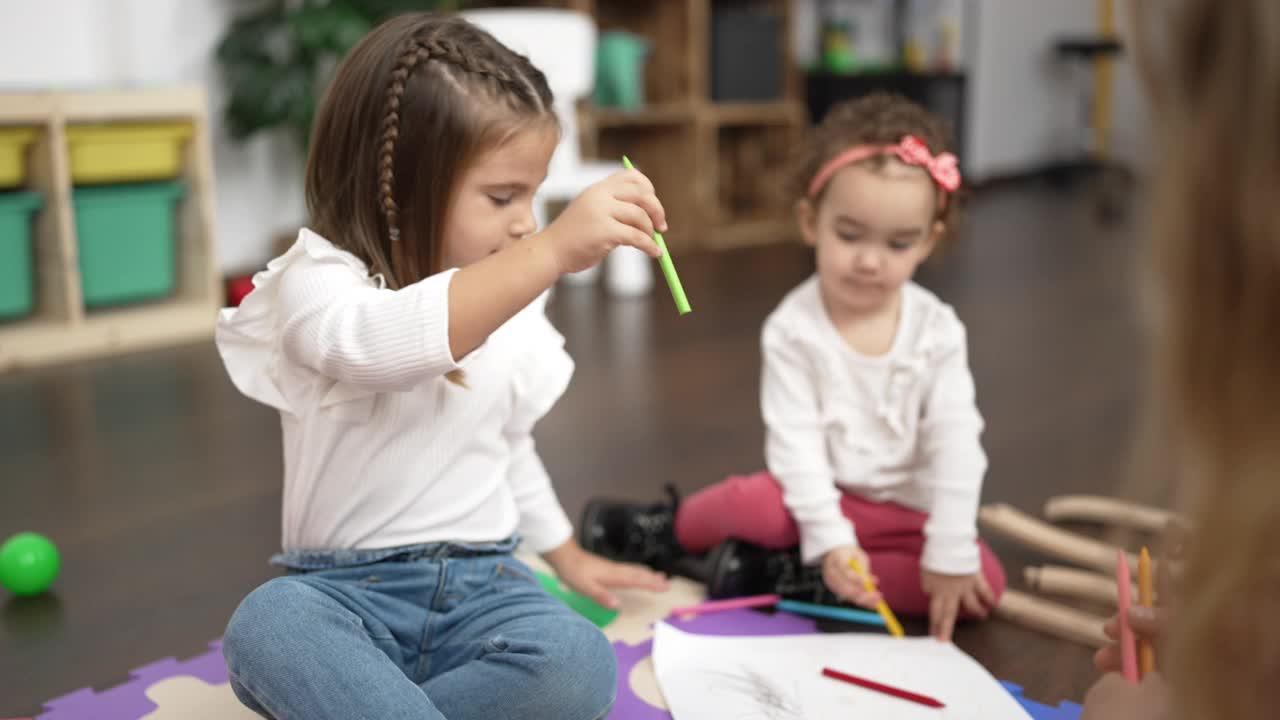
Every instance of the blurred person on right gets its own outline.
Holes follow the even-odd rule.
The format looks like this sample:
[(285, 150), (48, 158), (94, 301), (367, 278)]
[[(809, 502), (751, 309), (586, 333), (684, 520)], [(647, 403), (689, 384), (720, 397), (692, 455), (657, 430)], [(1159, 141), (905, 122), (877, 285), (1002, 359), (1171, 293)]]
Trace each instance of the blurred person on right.
[(1151, 353), (1154, 385), (1148, 421), (1160, 458), (1179, 483), (1179, 504), (1190, 533), (1156, 612), (1131, 614), (1136, 633), (1155, 641), (1159, 670), (1132, 684), (1118, 673), (1115, 647), (1102, 648), (1096, 660), (1105, 673), (1086, 697), (1083, 720), (1150, 720), (1155, 718), (1257, 720), (1276, 717), (1280, 703), (1280, 523), (1280, 254), (1280, 3), (1275, 0), (1131, 0), (1133, 41), (1150, 101), (1153, 194), (1146, 257), (1152, 283)]

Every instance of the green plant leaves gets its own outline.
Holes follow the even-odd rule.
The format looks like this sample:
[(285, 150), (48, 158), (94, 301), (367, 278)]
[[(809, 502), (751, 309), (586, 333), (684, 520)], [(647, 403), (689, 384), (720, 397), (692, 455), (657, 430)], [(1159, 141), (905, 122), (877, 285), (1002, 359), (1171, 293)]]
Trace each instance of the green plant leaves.
[(317, 100), (338, 60), (380, 21), (403, 12), (429, 10), (456, 10), (464, 4), (463, 0), (243, 0), (245, 11), (230, 25), (215, 51), (230, 97), (224, 113), (231, 136), (241, 140), (260, 132), (286, 127), (305, 145)]

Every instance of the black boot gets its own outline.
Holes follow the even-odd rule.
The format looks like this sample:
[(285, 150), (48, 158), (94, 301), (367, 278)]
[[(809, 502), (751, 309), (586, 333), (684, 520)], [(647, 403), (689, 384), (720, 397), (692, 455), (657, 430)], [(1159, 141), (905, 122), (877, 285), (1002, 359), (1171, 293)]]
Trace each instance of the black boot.
[(669, 574), (676, 571), (678, 562), (688, 556), (676, 540), (674, 531), (675, 515), (680, 498), (673, 485), (668, 484), (665, 489), (669, 497), (666, 501), (650, 504), (641, 504), (599, 499), (589, 501), (583, 512), (579, 530), (579, 543), (586, 550), (617, 561), (640, 563)]
[(798, 547), (784, 550), (771, 550), (731, 538), (713, 550), (707, 561), (708, 571), (708, 596), (713, 599), (763, 594), (777, 594), (787, 599), (830, 605), (841, 604), (838, 598), (826, 587), (820, 566), (807, 566), (802, 563)]

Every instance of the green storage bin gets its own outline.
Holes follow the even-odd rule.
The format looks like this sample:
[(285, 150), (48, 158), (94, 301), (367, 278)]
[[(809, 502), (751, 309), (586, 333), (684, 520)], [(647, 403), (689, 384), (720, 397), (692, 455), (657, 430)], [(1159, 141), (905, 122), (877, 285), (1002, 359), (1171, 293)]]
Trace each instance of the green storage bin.
[(94, 308), (160, 298), (171, 294), (175, 287), (176, 263), (175, 204), (185, 191), (177, 181), (78, 188), (73, 191), (80, 271), (85, 307)]
[(34, 305), (34, 277), (32, 223), (32, 216), (43, 204), (42, 196), (36, 191), (0, 192), (0, 320), (9, 320), (22, 317), (30, 313)]

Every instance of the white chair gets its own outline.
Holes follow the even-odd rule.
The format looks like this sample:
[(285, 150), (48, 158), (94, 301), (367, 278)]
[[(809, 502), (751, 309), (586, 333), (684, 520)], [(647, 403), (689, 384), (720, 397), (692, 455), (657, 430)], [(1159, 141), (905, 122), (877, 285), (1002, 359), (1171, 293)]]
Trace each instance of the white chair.
[[(554, 97), (554, 109), (562, 129), (561, 139), (551, 159), (547, 178), (535, 194), (534, 211), (539, 228), (550, 221), (548, 207), (570, 201), (589, 186), (622, 169), (620, 162), (585, 161), (581, 155), (576, 108), (577, 101), (591, 94), (594, 85), (597, 30), (589, 15), (577, 11), (545, 8), (498, 8), (463, 11), (460, 16), (489, 33), (506, 46), (528, 57), (533, 64), (544, 73)], [(580, 282), (593, 282), (599, 269), (595, 268), (565, 279)], [(612, 257), (610, 262), (621, 261), (631, 265), (632, 258)], [(634, 278), (636, 274), (633, 268), (627, 275)]]

